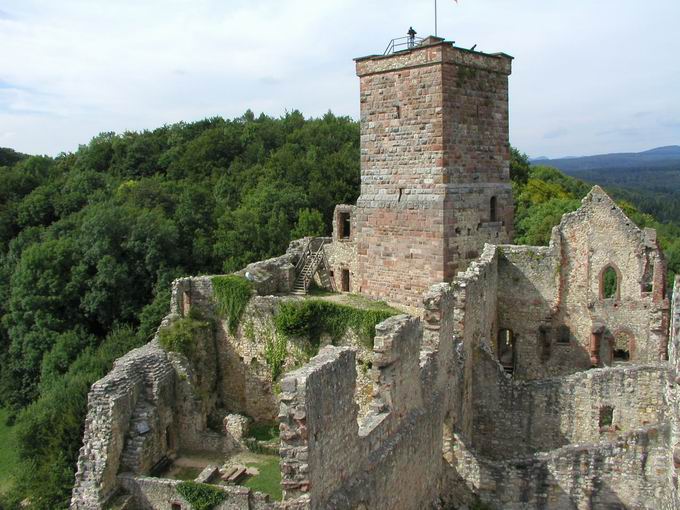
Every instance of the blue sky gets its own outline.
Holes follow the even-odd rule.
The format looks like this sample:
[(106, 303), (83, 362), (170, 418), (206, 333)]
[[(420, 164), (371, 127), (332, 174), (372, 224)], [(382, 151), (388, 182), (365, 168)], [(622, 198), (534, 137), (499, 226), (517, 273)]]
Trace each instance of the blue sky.
[[(0, 145), (26, 152), (51, 154), (73, 150), (100, 132), (151, 129), (167, 123), (196, 120), (209, 116), (235, 117), (249, 109), (274, 115), (297, 108), (310, 117), (327, 112), (358, 117), (358, 85), (352, 58), (382, 52), (391, 38), (404, 35), (410, 24), (422, 35), (433, 32), (433, 0), (388, 1), (384, 0), (0, 0)], [(439, 0), (439, 33), (463, 46), (489, 52), (503, 51), (516, 57), (510, 83), (512, 144), (533, 156), (555, 156), (642, 150), (663, 145), (680, 144), (680, 0), (458, 0)]]

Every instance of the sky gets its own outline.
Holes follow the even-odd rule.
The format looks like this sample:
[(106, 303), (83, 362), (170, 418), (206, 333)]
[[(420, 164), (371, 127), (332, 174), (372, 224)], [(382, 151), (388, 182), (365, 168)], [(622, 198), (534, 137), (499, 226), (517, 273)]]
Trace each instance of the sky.
[[(359, 101), (353, 58), (383, 52), (391, 38), (404, 36), (410, 25), (422, 36), (434, 33), (434, 0), (0, 0), (0, 145), (28, 153), (54, 155), (75, 150), (100, 132), (153, 129), (166, 124), (215, 116), (240, 117), (247, 109), (275, 116), (297, 109), (307, 116), (319, 116), (328, 111), (358, 119)], [(439, 0), (439, 35), (466, 49), (476, 44), (479, 51), (506, 53), (515, 56), (510, 84), (510, 143), (535, 158), (641, 151), (659, 146), (680, 144), (680, 0)]]

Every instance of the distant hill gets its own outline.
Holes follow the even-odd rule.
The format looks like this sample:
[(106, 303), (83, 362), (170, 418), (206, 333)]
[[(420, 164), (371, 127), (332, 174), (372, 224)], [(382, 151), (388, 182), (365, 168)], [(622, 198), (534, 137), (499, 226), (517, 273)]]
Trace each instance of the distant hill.
[(637, 153), (619, 153), (580, 157), (568, 157), (556, 159), (538, 158), (530, 160), (533, 165), (543, 165), (557, 168), (569, 175), (588, 182), (604, 186), (619, 198), (628, 200), (645, 212), (652, 214), (663, 221), (680, 222), (680, 146), (674, 145), (657, 148)]

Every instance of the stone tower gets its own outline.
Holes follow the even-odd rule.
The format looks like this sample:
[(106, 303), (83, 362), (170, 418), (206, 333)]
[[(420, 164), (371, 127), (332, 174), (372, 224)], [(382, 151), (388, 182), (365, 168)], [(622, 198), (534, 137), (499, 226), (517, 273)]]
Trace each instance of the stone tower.
[(352, 213), (352, 240), (356, 245), (355, 275), (351, 290), (405, 304), (418, 304), (424, 291), (434, 283), (449, 281), (479, 255), (485, 243), (508, 243), (512, 238), (513, 206), (509, 175), (508, 86), (512, 57), (504, 54), (487, 54), (459, 48), (441, 38), (429, 37), (412, 48), (381, 56), (370, 56), (356, 59), (357, 73), (360, 79), (361, 125), (361, 194)]

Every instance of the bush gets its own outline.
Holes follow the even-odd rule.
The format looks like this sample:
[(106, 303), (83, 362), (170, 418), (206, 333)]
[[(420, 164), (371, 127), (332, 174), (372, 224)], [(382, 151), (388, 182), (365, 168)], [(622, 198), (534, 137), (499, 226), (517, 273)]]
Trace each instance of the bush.
[(274, 319), (276, 329), (279, 334), (300, 337), (308, 339), (314, 348), (318, 349), (322, 335), (326, 334), (330, 336), (334, 345), (350, 328), (356, 333), (363, 344), (369, 348), (373, 347), (376, 325), (399, 312), (386, 306), (376, 309), (361, 309), (317, 299), (302, 300), (282, 303)]
[(225, 499), (225, 493), (218, 489), (209, 485), (188, 481), (178, 483), (177, 490), (190, 504), (194, 510), (211, 510)]
[(222, 317), (228, 321), (228, 326), (229, 330), (232, 335), (236, 333), (241, 318), (252, 295), (252, 284), (244, 278), (234, 275), (212, 277), (213, 292), (218, 305), (218, 311)]
[(195, 347), (196, 343), (195, 338), (198, 334), (209, 332), (210, 323), (191, 317), (185, 317), (177, 320), (168, 327), (163, 329), (159, 333), (159, 342), (162, 348), (168, 351), (183, 353), (187, 358), (192, 359), (195, 354)]

